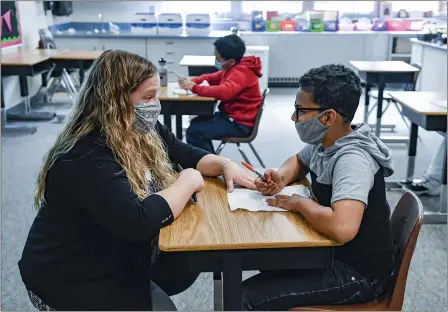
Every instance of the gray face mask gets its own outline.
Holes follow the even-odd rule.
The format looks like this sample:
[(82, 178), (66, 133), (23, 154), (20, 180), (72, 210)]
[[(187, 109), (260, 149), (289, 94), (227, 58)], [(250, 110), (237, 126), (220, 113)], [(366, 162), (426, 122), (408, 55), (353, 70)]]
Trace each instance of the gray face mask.
[(307, 121), (303, 122), (296, 122), (295, 125), (298, 134), (300, 138), (303, 142), (308, 144), (315, 145), (319, 144), (323, 140), (329, 129), (329, 127), (324, 125), (320, 122), (319, 117), (323, 115), (327, 111), (324, 111), (313, 118)]
[(155, 101), (157, 102), (139, 103), (134, 105), (135, 123), (135, 127), (138, 133), (144, 134), (150, 132), (155, 126), (157, 122), (161, 109), (160, 101)]

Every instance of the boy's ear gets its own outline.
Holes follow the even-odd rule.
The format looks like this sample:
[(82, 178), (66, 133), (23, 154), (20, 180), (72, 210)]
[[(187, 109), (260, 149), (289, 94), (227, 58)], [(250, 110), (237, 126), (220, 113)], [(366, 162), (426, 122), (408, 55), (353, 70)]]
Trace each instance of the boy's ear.
[(334, 124), (336, 120), (337, 116), (337, 112), (335, 110), (331, 109), (325, 115), (325, 124), (326, 126), (330, 126)]

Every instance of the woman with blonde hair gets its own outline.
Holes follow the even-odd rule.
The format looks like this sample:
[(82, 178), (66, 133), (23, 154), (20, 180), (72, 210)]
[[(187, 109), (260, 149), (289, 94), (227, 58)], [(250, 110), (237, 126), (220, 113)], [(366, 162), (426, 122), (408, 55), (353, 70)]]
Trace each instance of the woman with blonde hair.
[[(30, 294), (39, 298), (54, 310), (151, 310), (150, 281), (152, 280), (170, 295), (183, 291), (193, 283), (199, 273), (189, 271), (186, 262), (176, 254), (160, 253), (158, 246), (158, 231), (173, 222), (180, 215), (193, 193), (202, 191), (204, 184), (202, 176), (224, 176), (229, 192), (235, 183), (255, 189), (254, 182), (239, 165), (225, 158), (213, 155), (177, 140), (157, 119), (161, 110), (158, 98), (160, 83), (156, 67), (149, 61), (134, 54), (122, 51), (106, 51), (94, 62), (87, 79), (80, 92), (78, 102), (67, 124), (46, 156), (37, 180), (35, 203), (38, 213), (30, 230), (19, 265), (22, 278)], [(185, 168), (179, 175), (172, 168), (178, 164)]]

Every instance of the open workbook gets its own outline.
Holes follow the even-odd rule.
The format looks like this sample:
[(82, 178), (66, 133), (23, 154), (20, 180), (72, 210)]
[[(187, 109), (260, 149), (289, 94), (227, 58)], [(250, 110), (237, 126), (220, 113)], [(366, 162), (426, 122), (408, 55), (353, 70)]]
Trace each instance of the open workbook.
[[(228, 193), (228, 200), (231, 211), (238, 209), (243, 209), (251, 211), (285, 211), (284, 209), (276, 207), (271, 207), (267, 205), (266, 198), (272, 198), (272, 196), (265, 196), (259, 192), (254, 190), (246, 189), (234, 189), (233, 193)], [(290, 195), (297, 194), (304, 197), (311, 197), (310, 192), (308, 188), (302, 185), (292, 185), (284, 188), (279, 194), (286, 195)]]

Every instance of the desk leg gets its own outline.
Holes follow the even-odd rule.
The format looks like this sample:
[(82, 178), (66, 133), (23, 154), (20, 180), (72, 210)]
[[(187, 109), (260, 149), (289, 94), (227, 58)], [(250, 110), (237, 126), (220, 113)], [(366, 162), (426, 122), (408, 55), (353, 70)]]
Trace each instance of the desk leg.
[(79, 81), (80, 85), (82, 85), (85, 77), (85, 63), (82, 61), (80, 61), (79, 66)]
[(223, 260), (223, 307), (225, 311), (241, 311), (242, 307), (242, 263), (241, 254), (236, 253), (232, 253), (225, 256)]
[(36, 127), (25, 126), (13, 125), (8, 125), (7, 122), (5, 106), (4, 99), (3, 84), (1, 81), (1, 132), (4, 133), (27, 133), (31, 134), (35, 132), (36, 132)]
[(8, 110), (7, 115), (8, 115), (8, 119), (12, 120), (25, 121), (45, 121), (52, 120), (56, 115), (55, 113), (45, 112), (32, 112), (31, 107), (30, 98), (28, 88), (27, 76), (19, 76), (20, 88), (21, 96), (24, 97), (25, 103), (25, 107), (24, 112), (14, 112), (14, 109)]
[(170, 131), (172, 131), (171, 114), (167, 113), (166, 112), (163, 116), (164, 126)]
[[(442, 175), (443, 175), (440, 196), (440, 212), (445, 214), (446, 217), (447, 209), (447, 150), (445, 149), (443, 166)], [(448, 144), (447, 143), (446, 139), (444, 144)]]
[(216, 272), (213, 272), (214, 292), (214, 311), (222, 311), (223, 294), (222, 293), (222, 276), (220, 271)]
[(408, 181), (412, 181), (414, 173), (415, 165), (415, 160), (417, 149), (418, 129), (418, 125), (414, 124), (416, 123), (411, 123), (410, 134), (409, 144), (408, 149), (408, 163), (407, 167), (406, 180)]
[(368, 124), (369, 108), (370, 98), (369, 93), (371, 89), (371, 85), (367, 83), (366, 82), (365, 89), (365, 106), (364, 119), (364, 123), (367, 124)]
[(377, 112), (377, 118), (375, 131), (375, 135), (379, 138), (381, 133), (381, 123), (382, 113), (383, 95), (385, 87), (384, 77), (380, 75), (379, 80), (378, 93)]
[(176, 137), (180, 140), (184, 139), (183, 138), (183, 128), (182, 119), (182, 115), (176, 115)]

